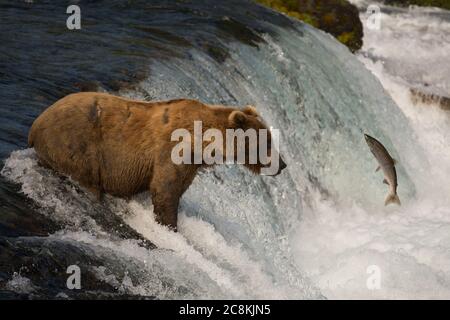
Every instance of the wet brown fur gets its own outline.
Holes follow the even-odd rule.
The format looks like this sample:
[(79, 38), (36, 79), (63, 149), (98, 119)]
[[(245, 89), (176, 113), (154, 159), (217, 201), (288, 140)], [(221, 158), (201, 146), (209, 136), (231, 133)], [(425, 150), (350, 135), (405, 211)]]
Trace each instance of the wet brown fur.
[[(171, 150), (179, 142), (171, 141), (171, 133), (178, 128), (186, 128), (193, 134), (194, 120), (202, 121), (204, 131), (212, 127), (223, 131), (224, 137), (226, 128), (265, 128), (253, 107), (247, 107), (243, 110), (222, 106), (210, 106), (194, 100), (183, 99), (160, 102), (150, 102), (134, 101), (103, 93), (85, 92), (68, 95), (61, 99), (44, 111), (34, 122), (29, 133), (29, 146), (34, 148), (42, 165), (53, 168), (57, 172), (70, 176), (79, 183), (100, 198), (103, 193), (121, 197), (128, 197), (145, 190), (150, 190), (155, 214), (159, 222), (176, 230), (179, 200), (192, 182), (197, 172), (203, 165), (175, 165), (171, 160)], [(259, 165), (248, 165), (249, 169), (256, 173), (260, 171)]]

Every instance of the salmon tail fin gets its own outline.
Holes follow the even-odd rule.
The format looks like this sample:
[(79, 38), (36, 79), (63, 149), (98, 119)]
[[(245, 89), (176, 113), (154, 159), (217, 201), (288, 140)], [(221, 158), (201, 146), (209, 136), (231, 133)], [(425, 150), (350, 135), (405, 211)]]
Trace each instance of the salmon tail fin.
[(385, 202), (385, 206), (386, 206), (392, 203), (398, 204), (400, 207), (401, 203), (400, 200), (397, 194), (391, 193), (386, 197)]

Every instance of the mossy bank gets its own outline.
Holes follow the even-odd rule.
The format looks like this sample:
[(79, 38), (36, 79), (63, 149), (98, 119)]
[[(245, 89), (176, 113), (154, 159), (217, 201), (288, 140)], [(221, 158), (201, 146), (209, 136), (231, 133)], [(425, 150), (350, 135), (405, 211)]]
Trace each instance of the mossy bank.
[(301, 20), (315, 27), (323, 30), (331, 34), (348, 47), (353, 53), (362, 47), (363, 27), (359, 17), (358, 9), (347, 1), (343, 0), (254, 0), (257, 2), (283, 13)]

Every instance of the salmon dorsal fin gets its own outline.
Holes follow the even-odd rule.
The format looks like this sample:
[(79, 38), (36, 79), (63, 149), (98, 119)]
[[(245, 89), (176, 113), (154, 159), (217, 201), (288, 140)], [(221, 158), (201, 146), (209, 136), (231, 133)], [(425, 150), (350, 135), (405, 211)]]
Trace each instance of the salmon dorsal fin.
[(385, 179), (383, 179), (383, 183), (389, 185), (388, 181)]

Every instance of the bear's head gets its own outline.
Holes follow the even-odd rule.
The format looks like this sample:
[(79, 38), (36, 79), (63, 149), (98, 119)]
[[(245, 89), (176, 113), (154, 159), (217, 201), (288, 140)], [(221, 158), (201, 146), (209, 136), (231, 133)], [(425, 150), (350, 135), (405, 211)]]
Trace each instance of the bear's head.
[(229, 144), (234, 143), (234, 161), (240, 164), (244, 164), (249, 169), (256, 174), (277, 175), (287, 166), (280, 155), (278, 149), (278, 139), (273, 139), (272, 133), (257, 112), (255, 107), (247, 105), (244, 109), (232, 111), (228, 117), (229, 127), (234, 133), (234, 138), (227, 134), (226, 148), (229, 149), (232, 145)]

